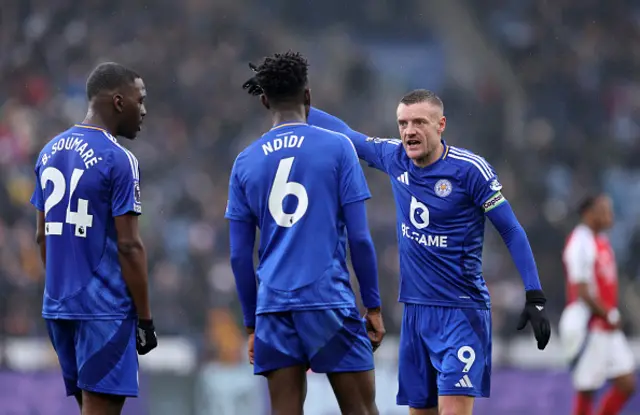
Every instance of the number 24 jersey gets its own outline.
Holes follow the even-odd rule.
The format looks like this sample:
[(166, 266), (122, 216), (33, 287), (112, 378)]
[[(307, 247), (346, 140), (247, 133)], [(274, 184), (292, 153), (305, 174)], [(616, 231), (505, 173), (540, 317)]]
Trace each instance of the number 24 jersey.
[(122, 276), (119, 261), (114, 217), (129, 213), (141, 214), (139, 174), (138, 161), (132, 153), (120, 145), (116, 139), (105, 130), (83, 124), (75, 126), (53, 138), (41, 151), (35, 166), (36, 182), (31, 202), (37, 209), (45, 213), (46, 273), (42, 315), (49, 319), (120, 319), (136, 316), (135, 308)]

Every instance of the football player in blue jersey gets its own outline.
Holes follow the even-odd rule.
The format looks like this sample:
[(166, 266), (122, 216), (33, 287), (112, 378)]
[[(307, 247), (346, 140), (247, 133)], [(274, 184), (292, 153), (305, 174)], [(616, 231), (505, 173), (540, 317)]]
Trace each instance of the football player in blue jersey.
[[(249, 355), (255, 374), (267, 376), (273, 414), (288, 415), (302, 414), (306, 390), (306, 372), (309, 367), (316, 373), (326, 373), (343, 414), (376, 414), (373, 353), (385, 333), (380, 311), (375, 250), (368, 230), (365, 201), (371, 197), (352, 142), (342, 134), (306, 124), (310, 103), (306, 60), (296, 53), (289, 52), (268, 57), (257, 69), (257, 77), (263, 89), (262, 103), (272, 114), (273, 128), (247, 147), (236, 159), (231, 173), (226, 218), (230, 220), (231, 261), (249, 338)], [(347, 239), (363, 303), (367, 310), (364, 320), (360, 317), (350, 283), (346, 257)], [(252, 259), (257, 226), (260, 230), (259, 264), (255, 272)]]
[[(399, 301), (405, 304), (399, 352), (399, 389), (396, 403), (409, 406), (412, 415), (456, 415), (471, 415), (475, 397), (488, 397), (490, 392), (491, 352), (491, 325), (489, 293), (482, 275), (482, 251), (486, 216), (503, 237), (522, 278), (526, 292), (526, 302), (518, 326), (519, 331), (531, 323), (539, 349), (545, 349), (550, 337), (550, 325), (545, 309), (546, 300), (541, 287), (534, 258), (526, 234), (501, 191), (502, 187), (493, 168), (482, 158), (466, 150), (449, 145), (442, 138), (446, 123), (442, 100), (429, 90), (416, 90), (403, 97), (397, 109), (397, 121), (401, 139), (373, 138), (352, 130), (342, 120), (314, 108), (310, 109), (308, 123), (342, 133), (351, 138), (361, 159), (390, 176), (396, 206), (398, 243), (400, 264), (400, 286)], [(242, 86), (253, 95), (262, 94), (259, 80), (253, 77)]]
[(118, 143), (116, 136), (134, 139), (139, 131), (146, 112), (144, 101), (146, 93), (142, 78), (133, 71), (115, 63), (103, 63), (93, 70), (87, 81), (88, 112), (84, 121), (57, 135), (41, 151), (35, 166), (36, 184), (31, 201), (37, 210), (37, 239), (46, 273), (42, 315), (45, 319), (50, 338), (59, 360), (68, 396), (75, 396), (83, 415), (120, 415), (126, 397), (138, 396), (138, 354), (146, 354), (158, 345), (148, 299), (146, 253), (138, 231), (138, 217), (141, 213), (139, 162), (132, 153)]

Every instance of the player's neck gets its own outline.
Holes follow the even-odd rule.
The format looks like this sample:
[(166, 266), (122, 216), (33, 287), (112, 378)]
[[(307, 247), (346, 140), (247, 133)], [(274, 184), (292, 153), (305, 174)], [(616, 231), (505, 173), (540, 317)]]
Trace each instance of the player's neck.
[(417, 167), (422, 168), (426, 167), (438, 161), (442, 156), (444, 152), (444, 146), (441, 141), (435, 151), (431, 152), (426, 156), (422, 158), (418, 159), (412, 159), (412, 161)]
[(272, 118), (273, 122), (273, 126), (289, 123), (306, 123), (307, 121), (304, 111), (294, 110), (281, 110), (283, 111), (274, 112)]
[(590, 229), (594, 234), (597, 234), (601, 232), (601, 230), (593, 223), (591, 221), (583, 220), (582, 223), (584, 225)]
[(116, 135), (115, 130), (109, 123), (94, 110), (90, 107), (82, 123), (83, 124), (89, 125), (103, 129), (113, 135)]

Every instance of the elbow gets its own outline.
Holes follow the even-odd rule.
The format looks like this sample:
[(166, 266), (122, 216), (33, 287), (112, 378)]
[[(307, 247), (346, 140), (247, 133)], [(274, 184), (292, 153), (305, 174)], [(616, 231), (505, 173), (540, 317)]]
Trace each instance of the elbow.
[(122, 239), (117, 242), (118, 251), (121, 255), (128, 256), (132, 256), (139, 252), (144, 251), (144, 246), (142, 242), (138, 237), (133, 239)]
[(355, 250), (356, 251), (366, 250), (373, 246), (373, 243), (371, 237), (368, 232), (363, 232), (363, 233), (351, 235), (349, 237), (349, 245), (352, 252)]
[(230, 259), (232, 270), (237, 270), (249, 266), (253, 267), (253, 258), (252, 253), (242, 252), (231, 252)]

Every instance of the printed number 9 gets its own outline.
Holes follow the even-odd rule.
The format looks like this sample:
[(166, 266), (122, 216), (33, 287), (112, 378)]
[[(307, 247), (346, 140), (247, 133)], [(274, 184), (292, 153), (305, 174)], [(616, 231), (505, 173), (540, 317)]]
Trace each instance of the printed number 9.
[(471, 368), (475, 361), (476, 356), (474, 350), (469, 346), (462, 346), (458, 351), (457, 356), (460, 361), (465, 364), (463, 371), (465, 373), (469, 372), (470, 368)]
[[(277, 224), (282, 227), (291, 227), (301, 219), (307, 211), (308, 205), (308, 197), (306, 189), (302, 184), (288, 180), (294, 159), (294, 157), (289, 157), (281, 160), (279, 164), (272, 186), (268, 201), (269, 211)], [(291, 214), (283, 212), (283, 202), (287, 195), (293, 195), (299, 200), (295, 211)]]

